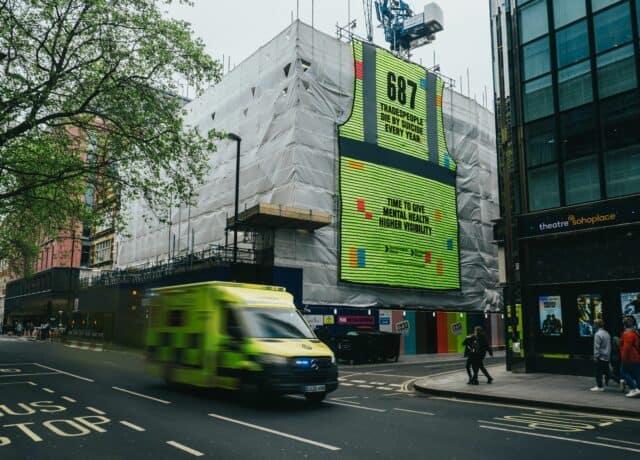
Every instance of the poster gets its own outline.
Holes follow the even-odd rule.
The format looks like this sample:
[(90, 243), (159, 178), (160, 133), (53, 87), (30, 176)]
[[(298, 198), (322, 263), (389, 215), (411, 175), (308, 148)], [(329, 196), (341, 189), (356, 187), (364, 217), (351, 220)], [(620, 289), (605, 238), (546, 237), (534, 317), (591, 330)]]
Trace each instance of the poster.
[(591, 337), (595, 334), (594, 325), (595, 319), (602, 318), (602, 300), (600, 294), (582, 294), (577, 297), (577, 305), (578, 321), (579, 335), (582, 337)]
[(561, 296), (539, 296), (538, 299), (539, 304), (540, 324), (541, 334), (548, 336), (559, 336), (563, 333)]
[(354, 41), (355, 91), (351, 117), (339, 128), (341, 218), (340, 223), (340, 279), (348, 282), (440, 290), (460, 290), (459, 250), (456, 192), (456, 165), (449, 155), (445, 140), (442, 119), (443, 81), (423, 67), (406, 61), (370, 44)]
[(628, 293), (621, 293), (620, 295), (622, 312), (623, 316), (631, 315), (635, 317), (637, 324), (640, 324), (640, 292), (632, 292)]

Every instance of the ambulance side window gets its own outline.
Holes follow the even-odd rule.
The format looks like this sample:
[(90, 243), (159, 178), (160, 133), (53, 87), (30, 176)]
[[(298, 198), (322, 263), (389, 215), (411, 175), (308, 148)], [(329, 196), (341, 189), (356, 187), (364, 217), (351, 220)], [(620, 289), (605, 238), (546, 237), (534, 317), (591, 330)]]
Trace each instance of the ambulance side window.
[(236, 316), (235, 312), (229, 308), (225, 308), (226, 323), (225, 327), (226, 331), (226, 334), (230, 337), (234, 339), (242, 339), (243, 336), (241, 328)]

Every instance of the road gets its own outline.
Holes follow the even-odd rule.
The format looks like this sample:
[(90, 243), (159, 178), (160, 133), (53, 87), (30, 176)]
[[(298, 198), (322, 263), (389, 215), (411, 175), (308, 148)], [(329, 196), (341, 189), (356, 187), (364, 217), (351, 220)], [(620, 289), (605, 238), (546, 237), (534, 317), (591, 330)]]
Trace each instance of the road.
[(0, 336), (0, 459), (188, 459), (194, 457), (222, 459), (364, 459), (383, 458), (406, 459), (537, 459), (543, 458), (618, 459), (636, 458), (640, 452), (640, 420), (626, 418), (430, 397), (414, 393), (410, 383), (416, 377), (450, 370), (464, 365), (459, 361), (361, 366), (341, 366), (341, 387), (320, 405), (310, 406), (303, 398), (287, 397), (276, 400), (247, 403), (229, 393), (200, 391), (189, 388), (167, 388), (159, 381), (142, 373), (143, 360), (137, 353), (79, 350), (52, 343), (34, 342)]

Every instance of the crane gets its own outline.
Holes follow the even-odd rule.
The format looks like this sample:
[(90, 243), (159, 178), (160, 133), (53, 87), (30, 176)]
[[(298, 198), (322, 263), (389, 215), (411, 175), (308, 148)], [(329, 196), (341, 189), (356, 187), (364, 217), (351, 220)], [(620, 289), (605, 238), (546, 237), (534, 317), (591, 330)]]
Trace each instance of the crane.
[[(435, 39), (435, 34), (443, 30), (444, 23), (442, 9), (435, 3), (426, 4), (423, 12), (415, 14), (407, 2), (400, 0), (375, 0), (376, 18), (384, 30), (385, 40), (391, 45), (391, 50), (400, 54), (407, 54), (413, 49), (431, 42)], [(363, 0), (367, 37), (368, 41), (373, 41), (372, 13), (372, 0)]]

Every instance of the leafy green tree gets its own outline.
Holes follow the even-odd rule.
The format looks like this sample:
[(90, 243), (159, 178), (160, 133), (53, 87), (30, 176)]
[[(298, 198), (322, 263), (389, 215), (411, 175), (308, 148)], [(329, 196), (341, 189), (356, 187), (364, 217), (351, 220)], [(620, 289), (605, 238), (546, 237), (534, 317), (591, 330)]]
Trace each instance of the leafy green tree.
[(174, 95), (179, 93), (181, 80), (201, 93), (206, 84), (220, 80), (222, 65), (205, 54), (203, 42), (193, 38), (189, 23), (168, 18), (163, 9), (170, 0), (0, 0), (0, 258), (6, 259), (14, 269), (23, 272), (39, 240), (69, 227), (71, 222), (91, 222), (101, 218), (99, 209), (84, 205), (86, 189), (99, 190), (125, 201), (144, 199), (158, 217), (163, 218), (172, 201), (186, 202), (207, 172), (208, 157), (214, 150), (215, 132), (201, 133), (183, 123), (182, 100)]

